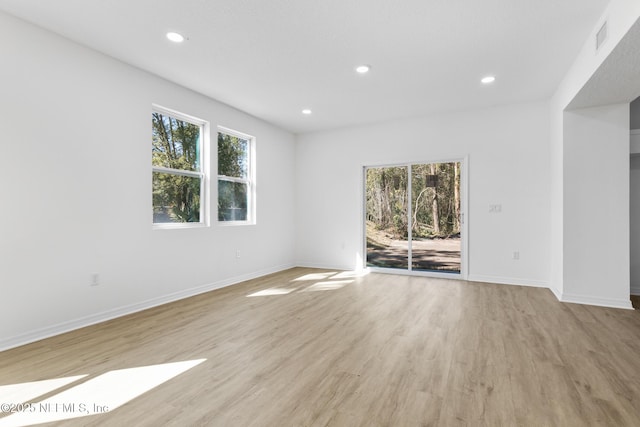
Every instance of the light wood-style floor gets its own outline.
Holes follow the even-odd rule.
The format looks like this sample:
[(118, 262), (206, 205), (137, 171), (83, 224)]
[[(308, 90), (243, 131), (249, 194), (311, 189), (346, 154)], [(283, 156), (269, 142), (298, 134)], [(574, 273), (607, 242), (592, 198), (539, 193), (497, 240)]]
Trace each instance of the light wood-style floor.
[(167, 305), (0, 353), (0, 385), (82, 374), (98, 375), (111, 370), (169, 362), (206, 358), (203, 363), (109, 413), (53, 424), (68, 426), (302, 426), (636, 426), (640, 425), (640, 312), (559, 303), (548, 289), (460, 282), (452, 280), (373, 274), (360, 278), (318, 270), (297, 268)]

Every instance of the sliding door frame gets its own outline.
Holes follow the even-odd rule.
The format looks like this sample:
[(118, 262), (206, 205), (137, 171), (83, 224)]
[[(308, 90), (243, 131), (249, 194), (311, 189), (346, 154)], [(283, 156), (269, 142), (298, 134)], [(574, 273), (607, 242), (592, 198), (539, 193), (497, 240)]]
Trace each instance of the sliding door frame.
[[(391, 274), (423, 276), (467, 280), (468, 276), (468, 239), (469, 220), (468, 209), (469, 187), (468, 183), (469, 169), (469, 156), (440, 159), (432, 159), (428, 161), (415, 161), (400, 163), (368, 164), (362, 166), (361, 180), (362, 200), (360, 220), (361, 222), (363, 263), (362, 268), (366, 271)], [(460, 220), (461, 224), (460, 231), (460, 273), (453, 272), (443, 273), (435, 271), (413, 270), (410, 260), (412, 259), (412, 215), (409, 214), (412, 210), (412, 165), (443, 163), (460, 162)], [(387, 167), (407, 167), (408, 179), (407, 188), (408, 200), (408, 260), (406, 269), (399, 269), (369, 266), (367, 264), (366, 196), (366, 179), (367, 169), (385, 168)]]

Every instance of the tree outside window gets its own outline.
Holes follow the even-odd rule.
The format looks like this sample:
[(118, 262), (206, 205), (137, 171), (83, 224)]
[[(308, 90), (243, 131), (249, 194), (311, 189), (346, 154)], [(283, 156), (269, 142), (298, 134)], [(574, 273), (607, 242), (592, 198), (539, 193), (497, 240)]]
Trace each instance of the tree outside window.
[(152, 114), (152, 165), (153, 187), (153, 225), (172, 224), (176, 225), (183, 224), (204, 223), (203, 209), (205, 200), (204, 187), (205, 180), (202, 153), (203, 149), (204, 123), (182, 117), (175, 113), (156, 109)]
[(254, 138), (226, 129), (220, 129), (218, 133), (218, 221), (233, 223), (251, 223), (255, 221), (253, 213), (253, 156)]

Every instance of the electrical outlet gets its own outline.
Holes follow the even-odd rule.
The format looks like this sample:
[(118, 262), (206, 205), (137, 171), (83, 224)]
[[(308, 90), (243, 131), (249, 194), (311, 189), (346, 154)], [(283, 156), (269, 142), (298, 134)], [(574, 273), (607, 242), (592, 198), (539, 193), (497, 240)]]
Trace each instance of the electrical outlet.
[(502, 208), (501, 204), (490, 204), (489, 207), (489, 213), (500, 213)]
[(520, 259), (520, 255), (519, 251), (514, 251), (512, 257), (513, 260), (518, 260)]
[(92, 273), (90, 279), (90, 286), (98, 286), (100, 283), (100, 278), (98, 273)]
[(237, 250), (236, 251), (236, 258), (240, 258), (241, 257), (241, 253), (239, 249)]

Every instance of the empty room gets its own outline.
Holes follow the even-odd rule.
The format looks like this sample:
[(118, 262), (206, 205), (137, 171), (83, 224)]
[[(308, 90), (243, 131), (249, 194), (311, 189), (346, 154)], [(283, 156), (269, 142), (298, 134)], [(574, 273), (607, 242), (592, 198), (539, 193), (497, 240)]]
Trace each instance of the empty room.
[(0, 0), (0, 426), (640, 426), (640, 313), (640, 233), (640, 4), (637, 0), (341, 1), (276, 0), (82, 1)]

